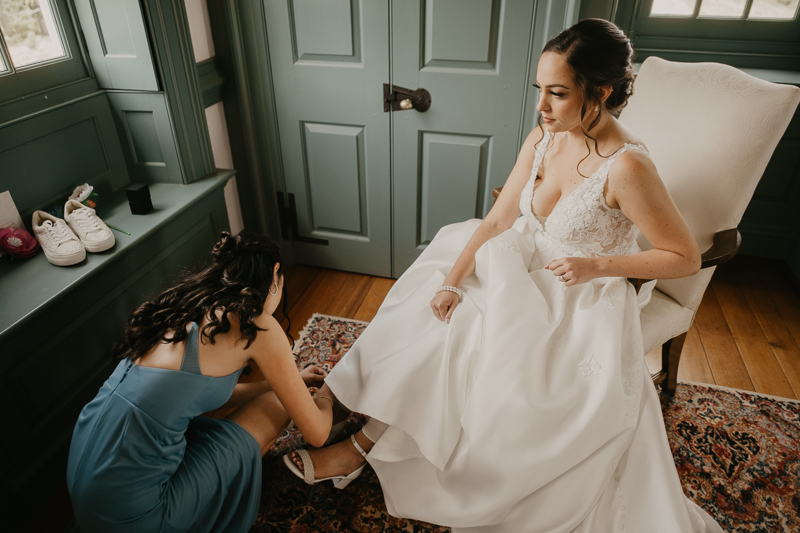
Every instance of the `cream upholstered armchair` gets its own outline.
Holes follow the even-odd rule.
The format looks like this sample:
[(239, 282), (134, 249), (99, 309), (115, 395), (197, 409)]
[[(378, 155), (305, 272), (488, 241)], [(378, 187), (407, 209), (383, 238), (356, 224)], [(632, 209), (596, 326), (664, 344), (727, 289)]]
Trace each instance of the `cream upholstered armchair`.
[[(658, 280), (650, 301), (642, 310), (641, 316), (645, 353), (662, 345), (662, 369), (652, 377), (668, 393), (673, 393), (677, 383), (677, 372), (684, 341), (715, 268), (735, 255), (741, 241), (737, 227), (776, 146), (786, 129), (800, 100), (800, 88), (764, 82), (730, 66), (714, 63), (677, 63), (650, 56), (642, 65), (634, 85), (634, 93), (620, 116), (620, 121), (643, 139), (667, 188), (704, 253), (702, 268), (697, 275), (679, 279)], [(644, 250), (652, 247), (640, 236), (640, 247)], [(631, 280), (638, 288), (641, 280)]]
[[(800, 100), (800, 88), (788, 85), (778, 85), (760, 80), (730, 66), (714, 63), (677, 63), (650, 56), (642, 65), (634, 85), (634, 93), (619, 120), (643, 139), (663, 181), (704, 253), (702, 269), (698, 274), (686, 278), (658, 281), (650, 301), (642, 310), (641, 319), (646, 353), (662, 345), (662, 371), (653, 376), (656, 383), (663, 381), (662, 390), (671, 393), (675, 391), (680, 355), (685, 339), (716, 265), (728, 260), (735, 254), (741, 240), (737, 227), (759, 181)], [(645, 250), (651, 246), (640, 236), (640, 247)]]

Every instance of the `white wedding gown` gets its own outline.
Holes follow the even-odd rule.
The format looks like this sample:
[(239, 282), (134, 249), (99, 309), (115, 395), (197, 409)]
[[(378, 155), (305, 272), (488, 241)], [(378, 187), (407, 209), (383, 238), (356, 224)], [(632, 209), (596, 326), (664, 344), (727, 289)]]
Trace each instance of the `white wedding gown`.
[(476, 252), (476, 272), (462, 284), (465, 295), (448, 325), (435, 318), (428, 304), (480, 222), (473, 220), (444, 227), (416, 261), (391, 289), (375, 318), (325, 381), (344, 405), (389, 425), (367, 458), (381, 482), (390, 514), (450, 526), (454, 533), (598, 532), (722, 532), (710, 516), (684, 497), (668, 444), (657, 395), (645, 366), (639, 315), (640, 304), (649, 297), (650, 286), (639, 295), (624, 278), (602, 278), (568, 288), (543, 266), (553, 259), (570, 256), (624, 255), (637, 252), (636, 228), (620, 211), (607, 207), (602, 193), (609, 169), (620, 152), (645, 148), (627, 144), (569, 196), (560, 201), (546, 221), (537, 219), (530, 210), (534, 181), (550, 137), (549, 131), (538, 147), (530, 179), (521, 196), (521, 216), (510, 229), (487, 242)]

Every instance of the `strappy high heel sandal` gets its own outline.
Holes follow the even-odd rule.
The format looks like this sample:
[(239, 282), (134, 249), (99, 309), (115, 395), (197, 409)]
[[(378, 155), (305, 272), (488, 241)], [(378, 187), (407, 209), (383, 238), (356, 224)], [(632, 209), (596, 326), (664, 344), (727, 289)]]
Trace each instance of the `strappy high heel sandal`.
[[(343, 489), (361, 474), (365, 467), (366, 463), (348, 475), (344, 476), (334, 476), (318, 479), (314, 479), (314, 468), (313, 463), (308, 453), (304, 448), (296, 451), (301, 458), (303, 465), (303, 469), (301, 472), (294, 463), (290, 459), (288, 454), (283, 456), (283, 461), (292, 473), (310, 485), (329, 480), (333, 481), (333, 486), (338, 489)], [(350, 440), (358, 452), (366, 459), (367, 454), (355, 439), (355, 435), (351, 435)]]

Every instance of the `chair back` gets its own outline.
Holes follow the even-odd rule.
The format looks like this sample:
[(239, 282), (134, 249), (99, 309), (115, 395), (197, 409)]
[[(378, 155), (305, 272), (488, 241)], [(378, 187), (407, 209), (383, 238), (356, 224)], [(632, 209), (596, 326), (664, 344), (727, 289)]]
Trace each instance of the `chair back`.
[[(758, 79), (730, 66), (714, 63), (680, 63), (649, 56), (641, 66), (634, 85), (634, 92), (619, 119), (644, 141), (663, 181), (703, 251), (711, 247), (716, 232), (737, 227), (759, 181), (800, 100), (800, 89), (790, 85), (779, 85)], [(686, 307), (696, 311), (714, 269), (709, 267), (690, 277), (673, 280), (658, 280), (657, 288)], [(652, 248), (641, 236), (642, 249)]]

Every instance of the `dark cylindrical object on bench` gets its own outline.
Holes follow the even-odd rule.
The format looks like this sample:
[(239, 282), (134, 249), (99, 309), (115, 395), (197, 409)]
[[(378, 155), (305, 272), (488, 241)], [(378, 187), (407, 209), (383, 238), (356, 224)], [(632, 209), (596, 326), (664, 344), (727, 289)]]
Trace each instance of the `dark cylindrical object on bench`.
[(153, 207), (151, 199), (148, 185), (143, 183), (135, 183), (126, 188), (126, 193), (132, 214), (146, 214), (152, 211)]

